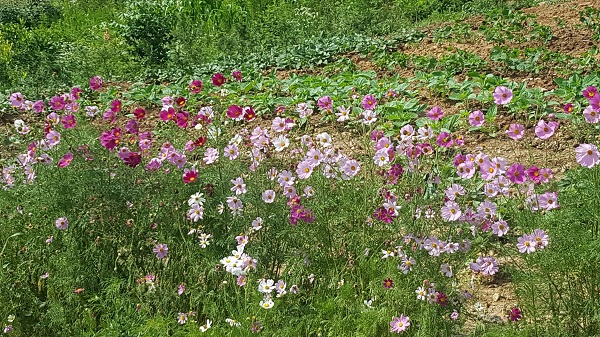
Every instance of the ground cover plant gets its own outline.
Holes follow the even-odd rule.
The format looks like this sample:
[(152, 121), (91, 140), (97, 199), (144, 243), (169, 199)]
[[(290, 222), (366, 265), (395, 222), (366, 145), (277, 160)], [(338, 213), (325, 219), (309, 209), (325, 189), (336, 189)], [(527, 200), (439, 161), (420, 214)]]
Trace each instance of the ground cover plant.
[[(600, 334), (598, 283), (599, 154), (597, 149), (600, 101), (594, 21), (597, 11), (576, 1), (524, 9), (490, 11), (478, 21), (461, 20), (381, 38), (355, 37), (347, 47), (337, 47), (349, 38), (324, 37), (334, 42), (328, 50), (309, 54), (299, 47), (288, 56), (274, 53), (275, 61), (249, 56), (250, 63), (210, 65), (167, 82), (111, 81), (104, 71), (64, 90), (69, 80), (54, 79), (60, 88), (41, 96), (38, 91), (11, 90), (2, 103), (2, 127), (0, 213), (0, 315), (2, 333), (17, 336), (376, 336), (592, 336)], [(177, 37), (173, 23), (160, 20), (161, 41), (136, 41), (139, 30), (127, 30), (133, 52), (147, 54), (146, 65), (171, 62), (169, 49), (155, 49)], [(576, 29), (592, 42), (565, 49), (563, 44)], [(150, 11), (127, 19), (142, 20), (156, 8), (137, 8), (142, 2), (130, 2), (130, 11)], [(274, 62), (298, 63), (298, 70), (268, 69)], [(232, 21), (240, 8), (233, 7), (218, 20)], [(543, 13), (567, 13), (558, 21)], [(108, 58), (100, 71), (112, 67)]]

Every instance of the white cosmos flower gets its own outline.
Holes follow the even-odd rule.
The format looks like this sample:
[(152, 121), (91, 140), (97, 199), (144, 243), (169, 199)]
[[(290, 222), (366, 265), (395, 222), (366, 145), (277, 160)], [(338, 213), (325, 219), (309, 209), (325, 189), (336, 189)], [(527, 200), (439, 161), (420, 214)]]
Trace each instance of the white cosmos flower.
[(273, 139), (273, 143), (277, 152), (281, 152), (282, 151), (289, 146), (290, 143), (288, 138), (283, 135), (281, 135)]
[(260, 306), (265, 309), (269, 309), (273, 307), (274, 306), (274, 302), (270, 299), (265, 299), (260, 301)]

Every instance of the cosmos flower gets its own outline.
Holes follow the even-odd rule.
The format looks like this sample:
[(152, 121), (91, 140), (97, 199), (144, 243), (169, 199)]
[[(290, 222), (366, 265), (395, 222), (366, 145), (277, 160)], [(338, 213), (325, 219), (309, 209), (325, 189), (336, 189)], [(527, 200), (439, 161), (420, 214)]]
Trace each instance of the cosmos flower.
[(499, 86), (497, 87), (496, 87), (493, 94), (494, 102), (499, 105), (504, 105), (509, 104), (513, 97), (513, 95), (512, 91), (508, 88), (503, 86)]
[(157, 244), (153, 249), (153, 251), (158, 259), (161, 259), (167, 256), (168, 252), (168, 248), (166, 244)]
[(400, 333), (404, 331), (410, 326), (409, 317), (405, 316), (401, 313), (400, 317), (393, 317), (393, 319), (390, 323), (390, 332), (393, 332)]

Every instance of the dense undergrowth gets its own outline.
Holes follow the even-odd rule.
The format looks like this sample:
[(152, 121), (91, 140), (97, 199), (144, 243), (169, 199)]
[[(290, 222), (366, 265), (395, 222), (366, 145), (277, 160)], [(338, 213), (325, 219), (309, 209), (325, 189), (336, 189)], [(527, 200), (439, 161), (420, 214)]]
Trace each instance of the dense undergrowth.
[[(596, 336), (600, 334), (599, 261), (600, 176), (597, 144), (600, 121), (600, 77), (595, 68), (597, 51), (593, 43), (577, 53), (553, 48), (563, 23), (552, 27), (538, 23), (536, 17), (489, 2), (463, 1), (211, 2), (161, 1), (162, 8), (130, 0), (117, 12), (115, 2), (41, 2), (25, 7), (16, 3), (2, 6), (3, 83), (10, 92), (2, 103), (2, 126), (0, 198), (0, 329), (13, 336), (383, 336), (397, 333), (412, 336)], [(405, 27), (459, 8), (463, 13), (486, 13), (476, 27), (457, 19), (424, 30)], [(424, 44), (474, 43), (479, 39), (490, 44), (489, 54), (449, 48), (438, 54), (417, 53)], [(581, 34), (595, 39), (600, 26), (600, 11), (588, 7), (578, 12)], [(545, 89), (529, 80), (553, 74)], [(264, 72), (271, 67), (297, 70), (283, 73)], [(266, 22), (282, 32), (274, 35)], [(514, 9), (528, 3), (510, 2)]]
[(518, 8), (533, 4), (534, 0), (506, 2), (490, 0), (451, 0), (407, 1), (356, 0), (279, 2), (270, 0), (252, 1), (219, 1), (162, 0), (158, 1), (128, 0), (123, 2), (111, 0), (72, 1), (64, 0), (57, 1), (43, 0), (11, 1), (0, 2), (0, 89), (5, 90), (18, 88), (21, 92), (34, 94), (65, 85), (73, 85), (97, 74), (108, 80), (174, 80), (185, 74), (205, 75), (231, 67), (259, 70), (275, 67), (283, 69), (322, 65), (333, 60), (336, 54), (352, 51), (368, 52), (385, 49), (410, 40), (414, 32), (413, 23), (427, 22), (443, 16), (457, 17), (502, 8)]

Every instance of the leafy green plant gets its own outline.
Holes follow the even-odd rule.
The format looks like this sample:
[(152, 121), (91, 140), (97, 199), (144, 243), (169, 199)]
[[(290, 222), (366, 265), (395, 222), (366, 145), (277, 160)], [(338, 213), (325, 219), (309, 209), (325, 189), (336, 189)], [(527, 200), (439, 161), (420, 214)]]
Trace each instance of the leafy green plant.
[(593, 32), (592, 39), (596, 40), (600, 39), (600, 11), (596, 8), (592, 7), (588, 7), (584, 10), (579, 12), (580, 21), (589, 29)]

